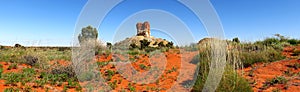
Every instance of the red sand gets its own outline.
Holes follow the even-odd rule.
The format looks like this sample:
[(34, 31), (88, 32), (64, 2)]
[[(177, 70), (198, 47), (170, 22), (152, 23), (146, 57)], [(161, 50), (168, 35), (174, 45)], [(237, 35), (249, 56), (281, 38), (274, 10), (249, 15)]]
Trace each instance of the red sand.
[[(143, 55), (139, 55), (139, 57), (136, 61), (131, 63), (134, 69), (141, 73), (149, 71), (149, 70), (153, 64), (151, 64), (149, 60), (153, 61), (157, 65), (161, 65), (159, 66), (165, 67), (162, 74), (158, 77), (158, 81), (156, 81), (152, 83), (146, 84), (142, 84), (134, 83), (130, 81), (125, 78), (120, 74), (114, 74), (112, 78), (109, 82), (112, 82), (116, 80), (118, 81), (117, 86), (113, 91), (117, 92), (123, 90), (129, 91), (128, 84), (131, 83), (133, 87), (134, 87), (136, 91), (145, 91), (147, 90), (158, 91), (158, 89), (163, 92), (168, 90), (169, 89), (174, 85), (178, 90), (176, 91), (186, 91), (183, 86), (179, 85), (179, 84), (191, 79), (193, 77), (189, 77), (186, 75), (189, 75), (193, 74), (193, 70), (189, 70), (189, 68), (194, 68), (197, 66), (196, 65), (189, 63), (198, 52), (182, 52), (185, 54), (181, 54), (180, 55), (179, 50), (170, 50), (170, 52), (166, 52), (164, 53), (165, 55), (151, 57)], [(40, 87), (34, 88), (31, 86), (35, 84), (33, 83), (26, 83), (26, 85), (30, 86), (30, 84), (33, 91), (41, 92), (45, 92), (47, 88), (51, 92), (62, 91), (64, 87), (64, 85), (67, 85), (67, 81), (60, 86), (52, 86), (49, 84), (44, 85), (44, 87)], [(18, 65), (17, 69), (15, 69), (7, 70), (8, 66), (12, 63), (0, 62), (3, 65), (4, 73), (13, 72), (20, 72), (24, 68), (28, 68), (32, 67), (24, 64), (18, 64)], [(53, 60), (55, 61), (50, 61), (50, 64), (54, 66), (59, 65), (66, 66), (70, 64), (70, 62), (69, 61), (57, 60)], [(117, 71), (116, 66), (112, 66), (114, 65), (110, 63), (99, 70), (103, 74), (105, 74), (105, 71), (108, 70)], [(97, 56), (97, 61), (100, 62), (106, 62), (112, 59), (113, 57), (112, 55), (108, 55), (106, 58), (106, 55)], [(5, 80), (0, 80), (0, 92), (4, 91), (5, 88), (9, 88), (13, 86), (5, 85)], [(25, 87), (19, 83), (15, 87), (21, 89)], [(122, 60), (126, 60), (126, 58), (120, 55), (115, 55), (118, 57)], [(68, 92), (72, 92), (75, 91), (75, 87), (67, 90)], [(149, 68), (147, 68), (143, 69), (139, 66), (142, 64)], [(167, 65), (163, 66), (163, 62), (160, 61), (165, 59), (166, 60), (165, 64)], [(179, 75), (183, 78), (180, 79), (176, 79)], [(182, 70), (180, 75), (180, 69), (182, 68), (185, 70)], [(174, 70), (173, 67), (177, 69)], [(85, 83), (81, 83), (79, 84), (83, 84)], [(172, 70), (173, 68), (173, 71), (169, 71)], [(185, 66), (180, 66), (183, 65)]]
[[(300, 65), (300, 60), (296, 59), (296, 57), (295, 56), (291, 56), (293, 53), (294, 48), (299, 49), (300, 49), (299, 45), (298, 47), (288, 47), (284, 48), (284, 50), (282, 54), (286, 56), (287, 58), (286, 60), (276, 61), (276, 62), (261, 64), (263, 63), (253, 65), (253, 67), (248, 67), (244, 69), (244, 73), (243, 76), (251, 82), (252, 82), (253, 90), (256, 92), (266, 91), (269, 92), (273, 90), (278, 89), (282, 91), (283, 92), (299, 92), (300, 90), (300, 77), (299, 73), (298, 75), (296, 74), (300, 72), (300, 68), (296, 69), (292, 67), (295, 63), (299, 63)], [(266, 80), (269, 79), (275, 78), (277, 76), (283, 76), (288, 80), (287, 84), (276, 84), (272, 86), (268, 87), (264, 89), (262, 87)], [(294, 74), (294, 76), (292, 75), (287, 75), (286, 71), (288, 71), (288, 69), (291, 74)], [(249, 76), (250, 71), (253, 71), (253, 76)]]

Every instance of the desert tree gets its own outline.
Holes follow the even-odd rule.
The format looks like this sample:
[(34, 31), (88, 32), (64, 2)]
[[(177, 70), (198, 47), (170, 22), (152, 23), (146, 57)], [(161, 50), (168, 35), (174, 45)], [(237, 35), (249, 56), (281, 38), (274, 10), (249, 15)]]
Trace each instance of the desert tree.
[(111, 51), (112, 47), (112, 43), (108, 42), (106, 43), (106, 47), (110, 49)]
[(278, 37), (280, 41), (280, 42), (284, 42), (288, 40), (288, 38), (284, 36), (283, 36), (280, 34), (275, 34), (274, 36)]
[(78, 37), (79, 42), (81, 45), (86, 42), (89, 41), (95, 41), (96, 42), (98, 37), (98, 33), (97, 29), (92, 27), (93, 26), (88, 26), (84, 28), (82, 28), (81, 32)]
[(240, 41), (238, 37), (234, 38), (233, 38), (232, 42), (233, 40), (233, 42), (240, 43)]

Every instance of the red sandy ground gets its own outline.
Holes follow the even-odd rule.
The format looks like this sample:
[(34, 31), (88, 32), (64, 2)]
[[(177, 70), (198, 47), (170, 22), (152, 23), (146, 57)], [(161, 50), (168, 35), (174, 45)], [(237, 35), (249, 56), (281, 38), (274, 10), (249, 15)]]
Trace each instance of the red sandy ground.
[[(282, 54), (286, 56), (288, 58), (287, 59), (270, 63), (266, 63), (262, 64), (263, 63), (258, 64), (254, 64), (252, 67), (248, 67), (244, 69), (244, 72), (243, 77), (244, 77), (250, 81), (254, 91), (257, 92), (271, 92), (276, 89), (278, 89), (282, 91), (283, 92), (300, 92), (300, 76), (299, 74), (295, 76), (288, 75), (284, 72), (289, 70), (291, 72), (289, 73), (295, 74), (300, 72), (300, 68), (296, 69), (290, 66), (296, 64), (294, 63), (299, 63), (300, 65), (300, 59), (296, 56), (291, 56), (293, 53), (294, 49), (299, 49), (300, 51), (300, 46), (295, 46), (297, 47), (288, 47), (284, 48), (284, 50)], [(276, 77), (277, 76), (283, 76), (288, 80), (287, 84), (276, 84), (272, 86), (268, 87), (264, 89), (262, 88), (267, 79), (271, 79)], [(250, 71), (253, 71), (253, 76), (249, 76)]]
[[(182, 77), (182, 79), (177, 79), (178, 76), (190, 76), (190, 74), (194, 74), (193, 70), (188, 70), (187, 68), (193, 69), (191, 68), (195, 69), (196, 65), (190, 63), (194, 56), (198, 54), (198, 52), (184, 52), (181, 54), (176, 52), (179, 52), (177, 51), (164, 52), (165, 56), (155, 56), (151, 57), (143, 55), (139, 55), (138, 60), (135, 62), (131, 63), (134, 69), (135, 69), (139, 72), (145, 72), (149, 70), (141, 69), (138, 65), (143, 64), (147, 66), (147, 67), (151, 67), (150, 61), (149, 60), (153, 61), (159, 65), (163, 65), (162, 61), (165, 57), (166, 61), (166, 65), (163, 74), (161, 75), (160, 76), (156, 82), (147, 84), (143, 84), (133, 83), (125, 78), (120, 74), (115, 74), (109, 82), (112, 82), (116, 80), (118, 81), (117, 87), (112, 91), (118, 92), (125, 89), (127, 91), (125, 92), (129, 91), (128, 86), (129, 82), (130, 83), (136, 88), (136, 91), (140, 92), (144, 91), (148, 91), (152, 89), (159, 89), (159, 91), (164, 92), (168, 90), (170, 90), (173, 85), (177, 87), (175, 90), (179, 92), (186, 91), (180, 83), (182, 83), (185, 81), (192, 79), (192, 77)], [(109, 64), (100, 69), (101, 73), (105, 73), (106, 70), (110, 70), (117, 71), (116, 67), (111, 64)], [(112, 58), (112, 54), (107, 57), (103, 56), (100, 57), (99, 62), (104, 62), (108, 61)], [(178, 70), (170, 73), (166, 73), (173, 68), (174, 67)], [(121, 56), (116, 56), (118, 57), (122, 60), (126, 60), (125, 58)], [(182, 70), (180, 75), (180, 69), (183, 68)], [(123, 80), (120, 83), (119, 80)], [(183, 66), (180, 65), (185, 65)]]
[[(44, 85), (44, 87), (43, 88), (39, 87), (35, 88), (31, 86), (35, 85), (32, 83), (26, 83), (27, 86), (30, 86), (32, 91), (41, 92), (45, 92), (48, 88), (50, 92), (56, 91), (54, 92), (61, 91), (62, 91), (64, 86), (68, 84), (67, 82), (66, 82), (61, 85), (63, 86), (57, 87), (59, 86), (53, 87), (52, 86), (48, 84)], [(17, 68), (15, 69), (8, 70), (8, 67), (13, 63), (4, 62), (0, 62), (1, 65), (3, 65), (3, 69), (4, 69), (3, 73), (5, 73), (16, 72), (14, 73), (20, 72), (18, 73), (22, 72), (22, 69), (27, 68), (31, 68), (31, 66), (24, 64), (18, 64)], [(4, 92), (5, 88), (9, 88), (13, 86), (7, 85), (5, 84), (5, 80), (0, 80), (0, 92)], [(64, 65), (70, 63), (65, 61), (59, 60), (61, 61), (50, 61), (52, 62), (63, 63), (62, 65)], [(14, 87), (22, 89), (22, 88), (26, 88), (23, 86), (22, 87), (20, 83), (19, 83), (15, 86)], [(68, 91), (73, 92), (76, 90), (73, 88), (70, 89), (68, 89)], [(40, 71), (38, 70), (34, 70), (38, 72)]]
[[(129, 91), (128, 85), (130, 82), (135, 89), (135, 90), (139, 92), (154, 89), (152, 90), (158, 89), (163, 92), (176, 88), (176, 91), (180, 92), (187, 91), (181, 84), (185, 81), (190, 80), (194, 77), (189, 77), (193, 75), (195, 71), (190, 69), (196, 69), (196, 65), (190, 63), (194, 56), (198, 54), (198, 52), (183, 52), (179, 53), (179, 50), (171, 50), (170, 52), (166, 52), (164, 53), (165, 55), (151, 57), (143, 55), (139, 55), (139, 57), (137, 61), (130, 64), (139, 72), (145, 72), (149, 70), (150, 69), (141, 69), (138, 65), (143, 64), (147, 66), (147, 67), (151, 67), (149, 60), (152, 60), (159, 65), (161, 64), (160, 60), (166, 59), (166, 64), (165, 69), (158, 79), (158, 81), (152, 83), (146, 84), (142, 84), (134, 83), (128, 80), (122, 76), (118, 73), (113, 75), (112, 79), (108, 82), (112, 82), (116, 80), (118, 81), (117, 86), (113, 91), (118, 92), (125, 89), (127, 91), (125, 92)], [(36, 88), (31, 87), (33, 91), (41, 92), (45, 92), (46, 89), (49, 89), (50, 92), (53, 92), (62, 91), (65, 85), (69, 84), (64, 82), (62, 86), (52, 86), (49, 84), (45, 85), (44, 87), (40, 87)], [(13, 72), (20, 72), (24, 68), (30, 68), (31, 66), (23, 64), (18, 64), (18, 68), (17, 69), (7, 70), (8, 66), (12, 63), (0, 62), (3, 65), (4, 73)], [(112, 59), (114, 55), (108, 55), (107, 57), (104, 55), (100, 55), (97, 59), (98, 62), (106, 62)], [(105, 74), (106, 69), (107, 70), (111, 70), (116, 71), (116, 67), (109, 63), (109, 64), (100, 69), (101, 74)], [(51, 61), (50, 64), (53, 65), (59, 65), (66, 66), (70, 64), (70, 62), (68, 61), (56, 60), (58, 61)], [(5, 84), (5, 80), (0, 80), (0, 92), (3, 92), (5, 88), (8, 88), (12, 86), (6, 85)], [(174, 66), (177, 70), (169, 73), (166, 73), (173, 68)], [(72, 88), (67, 90), (69, 92), (74, 92), (76, 88)], [(125, 60), (124, 56), (116, 55), (118, 57), (122, 60)], [(21, 88), (25, 88), (19, 84), (18, 84), (14, 87)], [(33, 85), (32, 83), (27, 83), (28, 86)], [(182, 77), (178, 80), (177, 78), (178, 76)], [(35, 71), (39, 72), (39, 69)], [(83, 84), (85, 83), (81, 83), (79, 84)]]

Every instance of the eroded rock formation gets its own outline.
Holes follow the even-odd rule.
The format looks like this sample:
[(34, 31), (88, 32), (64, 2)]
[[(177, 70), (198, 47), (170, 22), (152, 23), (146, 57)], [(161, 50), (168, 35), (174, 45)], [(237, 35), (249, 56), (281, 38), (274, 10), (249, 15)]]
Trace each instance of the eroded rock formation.
[(151, 37), (150, 36), (150, 23), (147, 21), (143, 23), (138, 23), (136, 24), (137, 32), (137, 36)]

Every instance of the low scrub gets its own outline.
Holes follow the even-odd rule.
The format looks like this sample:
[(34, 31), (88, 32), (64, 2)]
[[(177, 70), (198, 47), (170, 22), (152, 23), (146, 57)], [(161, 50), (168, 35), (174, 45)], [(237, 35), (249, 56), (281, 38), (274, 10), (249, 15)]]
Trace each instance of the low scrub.
[(265, 89), (270, 87), (271, 86), (278, 84), (285, 84), (289, 81), (283, 76), (277, 76), (274, 78), (270, 79), (266, 80), (266, 81), (263, 86), (262, 89)]
[(248, 67), (255, 63), (263, 62), (264, 63), (268, 62), (272, 62), (284, 59), (286, 57), (282, 56), (281, 51), (278, 51), (273, 48), (267, 47), (265, 47), (267, 48), (259, 51), (241, 51), (240, 54), (240, 58), (242, 62), (244, 65), (244, 67)]

